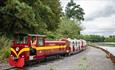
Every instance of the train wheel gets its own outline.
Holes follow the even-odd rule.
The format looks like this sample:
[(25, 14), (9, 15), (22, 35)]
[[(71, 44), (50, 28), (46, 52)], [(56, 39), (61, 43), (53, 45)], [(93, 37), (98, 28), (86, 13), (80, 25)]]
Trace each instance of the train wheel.
[(56, 59), (57, 57), (59, 60), (60, 55), (56, 55)]
[(69, 56), (71, 55), (71, 53), (67, 53), (64, 55)]
[(31, 61), (26, 61), (25, 64), (25, 66), (31, 66), (32, 65)]

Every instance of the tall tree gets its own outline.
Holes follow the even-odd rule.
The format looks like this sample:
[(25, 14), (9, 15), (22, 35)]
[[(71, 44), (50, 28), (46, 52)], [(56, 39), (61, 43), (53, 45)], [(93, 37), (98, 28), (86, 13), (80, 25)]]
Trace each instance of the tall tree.
[(81, 5), (75, 5), (77, 4), (73, 1), (75, 0), (70, 0), (70, 3), (69, 1), (65, 10), (66, 16), (71, 19), (78, 20), (79, 21), (84, 20), (83, 14), (84, 15), (85, 14), (84, 11), (80, 6)]

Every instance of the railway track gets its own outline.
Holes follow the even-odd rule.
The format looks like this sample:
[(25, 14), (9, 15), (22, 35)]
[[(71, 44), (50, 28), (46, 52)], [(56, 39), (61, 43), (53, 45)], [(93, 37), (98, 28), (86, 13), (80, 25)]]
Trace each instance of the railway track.
[(13, 69), (14, 70), (19, 68), (11, 67), (10, 68), (2, 69), (5, 70), (12, 70)]
[(48, 57), (46, 60), (42, 60), (38, 62), (39, 61), (33, 62), (32, 63), (28, 65), (28, 64), (22, 68), (10, 67), (5, 69), (5, 68), (2, 70), (16, 70), (25, 69), (29, 67), (34, 67), (34, 65), (42, 65), (46, 64), (51, 63), (54, 61), (57, 61), (62, 59), (65, 58), (60, 56), (58, 59), (56, 56), (50, 56), (52, 57)]

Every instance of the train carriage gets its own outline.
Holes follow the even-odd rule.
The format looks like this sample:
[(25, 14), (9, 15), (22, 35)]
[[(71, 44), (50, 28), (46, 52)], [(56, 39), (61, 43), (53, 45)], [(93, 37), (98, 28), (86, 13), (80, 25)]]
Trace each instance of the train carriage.
[(83, 42), (83, 46), (85, 50), (87, 47), (87, 43), (84, 39)]

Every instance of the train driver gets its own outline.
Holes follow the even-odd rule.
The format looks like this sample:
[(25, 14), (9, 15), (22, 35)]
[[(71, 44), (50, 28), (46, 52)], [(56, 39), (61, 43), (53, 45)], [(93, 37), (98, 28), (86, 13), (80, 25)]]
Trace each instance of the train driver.
[(35, 46), (37, 42), (37, 41), (36, 37), (33, 37), (31, 43), (32, 46)]

